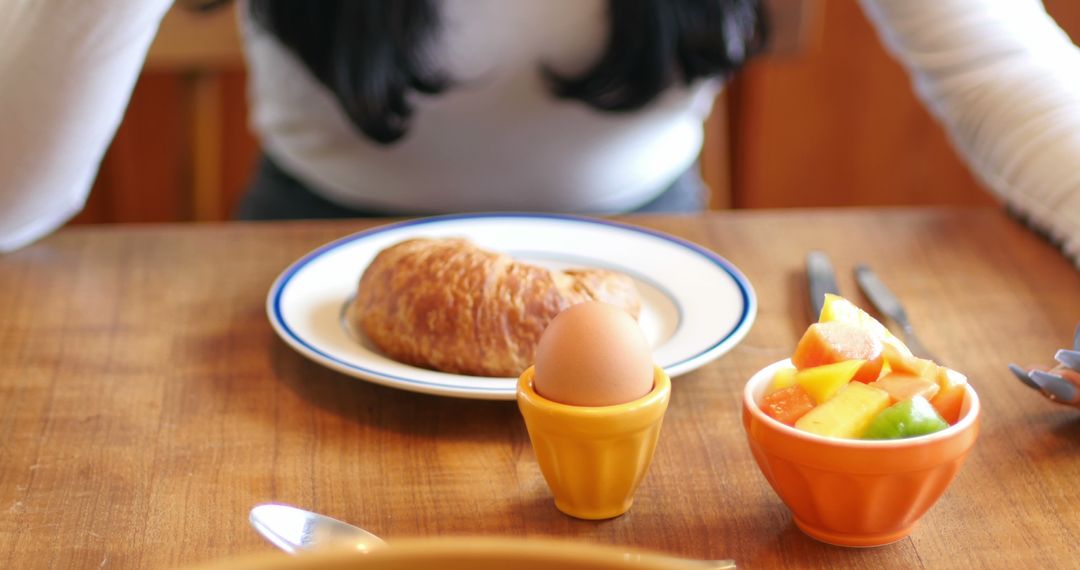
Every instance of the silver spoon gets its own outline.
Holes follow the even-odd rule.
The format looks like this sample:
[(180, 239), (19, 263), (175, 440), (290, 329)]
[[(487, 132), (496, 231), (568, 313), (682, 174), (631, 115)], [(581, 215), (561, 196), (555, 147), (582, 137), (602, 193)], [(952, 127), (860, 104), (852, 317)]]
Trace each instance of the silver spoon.
[[(331, 546), (353, 545), (358, 551), (365, 552), (386, 544), (383, 540), (371, 533), (360, 528), (330, 517), (283, 504), (262, 504), (253, 508), (249, 515), (249, 520), (255, 530), (277, 547), (291, 554)], [(701, 561), (702, 568), (721, 569), (725, 570), (737, 568), (733, 560), (718, 560), (716, 561)]]
[(291, 554), (328, 546), (351, 544), (359, 551), (366, 551), (386, 544), (379, 537), (360, 528), (327, 516), (282, 504), (262, 504), (253, 508), (249, 515), (249, 520), (255, 530), (279, 548)]

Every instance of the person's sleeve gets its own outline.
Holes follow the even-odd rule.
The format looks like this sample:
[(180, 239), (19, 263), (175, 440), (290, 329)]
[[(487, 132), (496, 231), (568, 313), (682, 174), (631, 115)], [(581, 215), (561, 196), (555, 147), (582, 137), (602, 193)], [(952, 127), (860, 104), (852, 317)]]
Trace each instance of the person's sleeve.
[(945, 126), (953, 142), (982, 183), (999, 195), (1013, 211), (1053, 239), (1080, 266), (1080, 50), (1048, 15), (1039, 0), (859, 0), (887, 46), (911, 73), (916, 92)]
[(82, 209), (103, 155), (118, 126), (151, 41), (172, 0), (6, 0), (0, 12), (0, 140), (0, 251), (14, 250), (55, 230)]

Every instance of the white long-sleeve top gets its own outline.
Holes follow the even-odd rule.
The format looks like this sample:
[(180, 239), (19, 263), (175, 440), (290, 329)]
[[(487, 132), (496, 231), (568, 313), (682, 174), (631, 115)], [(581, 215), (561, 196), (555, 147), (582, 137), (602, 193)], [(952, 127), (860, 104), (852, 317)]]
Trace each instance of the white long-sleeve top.
[[(247, 25), (244, 36), (251, 73), (252, 123), (267, 153), (315, 191), (344, 205), (426, 211), (529, 209), (604, 212), (632, 208), (648, 200), (693, 161), (700, 149), (702, 120), (719, 85), (709, 82), (671, 89), (642, 113), (612, 115), (594, 111), (579, 102), (555, 100), (539, 77), (542, 62), (564, 72), (581, 70), (598, 56), (605, 40), (604, 0), (562, 0), (550, 2), (506, 2), (502, 0), (441, 0), (442, 27), (435, 52), (456, 83), (446, 94), (417, 99), (417, 113), (403, 142), (380, 147), (356, 132), (332, 97), (291, 54), (266, 33)], [(1080, 158), (1080, 53), (1035, 0), (860, 0), (890, 46), (912, 72), (917, 91), (944, 124), (980, 179), (1013, 207), (1061, 241), (1068, 252), (1080, 260), (1080, 173), (1070, 167)], [(0, 250), (15, 249), (59, 227), (82, 207), (103, 153), (115, 131), (150, 41), (171, 0), (10, 0), (0, 16), (0, 170)]]
[(1046, 13), (1039, 0), (859, 0), (888, 47), (909, 68), (917, 94), (945, 126), (953, 142), (978, 178), (1031, 224), (1051, 236), (1080, 266), (1080, 50)]
[(148, 48), (172, 0), (5, 0), (0, 11), (0, 251), (13, 250), (58, 228), (82, 209), (105, 151), (117, 129)]

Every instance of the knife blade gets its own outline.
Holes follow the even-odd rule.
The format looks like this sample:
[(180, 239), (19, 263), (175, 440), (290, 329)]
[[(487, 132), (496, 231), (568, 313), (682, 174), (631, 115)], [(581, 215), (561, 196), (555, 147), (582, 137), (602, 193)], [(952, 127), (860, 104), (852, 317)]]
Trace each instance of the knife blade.
[(857, 264), (854, 269), (856, 281), (860, 289), (876, 309), (880, 313), (898, 326), (905, 343), (916, 356), (941, 363), (923, 344), (920, 339), (916, 336), (905, 309), (898, 298), (870, 268), (864, 264)]
[(825, 294), (829, 293), (839, 295), (839, 289), (831, 261), (825, 253), (814, 249), (808, 253), (806, 259), (806, 266), (810, 305), (810, 322), (816, 322), (820, 316), (825, 298)]

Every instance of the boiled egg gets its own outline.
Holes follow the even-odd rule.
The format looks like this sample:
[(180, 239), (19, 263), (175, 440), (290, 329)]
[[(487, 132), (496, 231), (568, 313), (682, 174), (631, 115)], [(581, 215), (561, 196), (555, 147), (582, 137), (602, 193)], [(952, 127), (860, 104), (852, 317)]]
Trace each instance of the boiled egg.
[(535, 354), (533, 388), (540, 396), (555, 402), (577, 406), (606, 406), (626, 403), (643, 397), (652, 390), (654, 372), (651, 348), (640, 326), (626, 311), (614, 305), (597, 301), (591, 301), (571, 306), (557, 315), (549, 324), (541, 335)]

